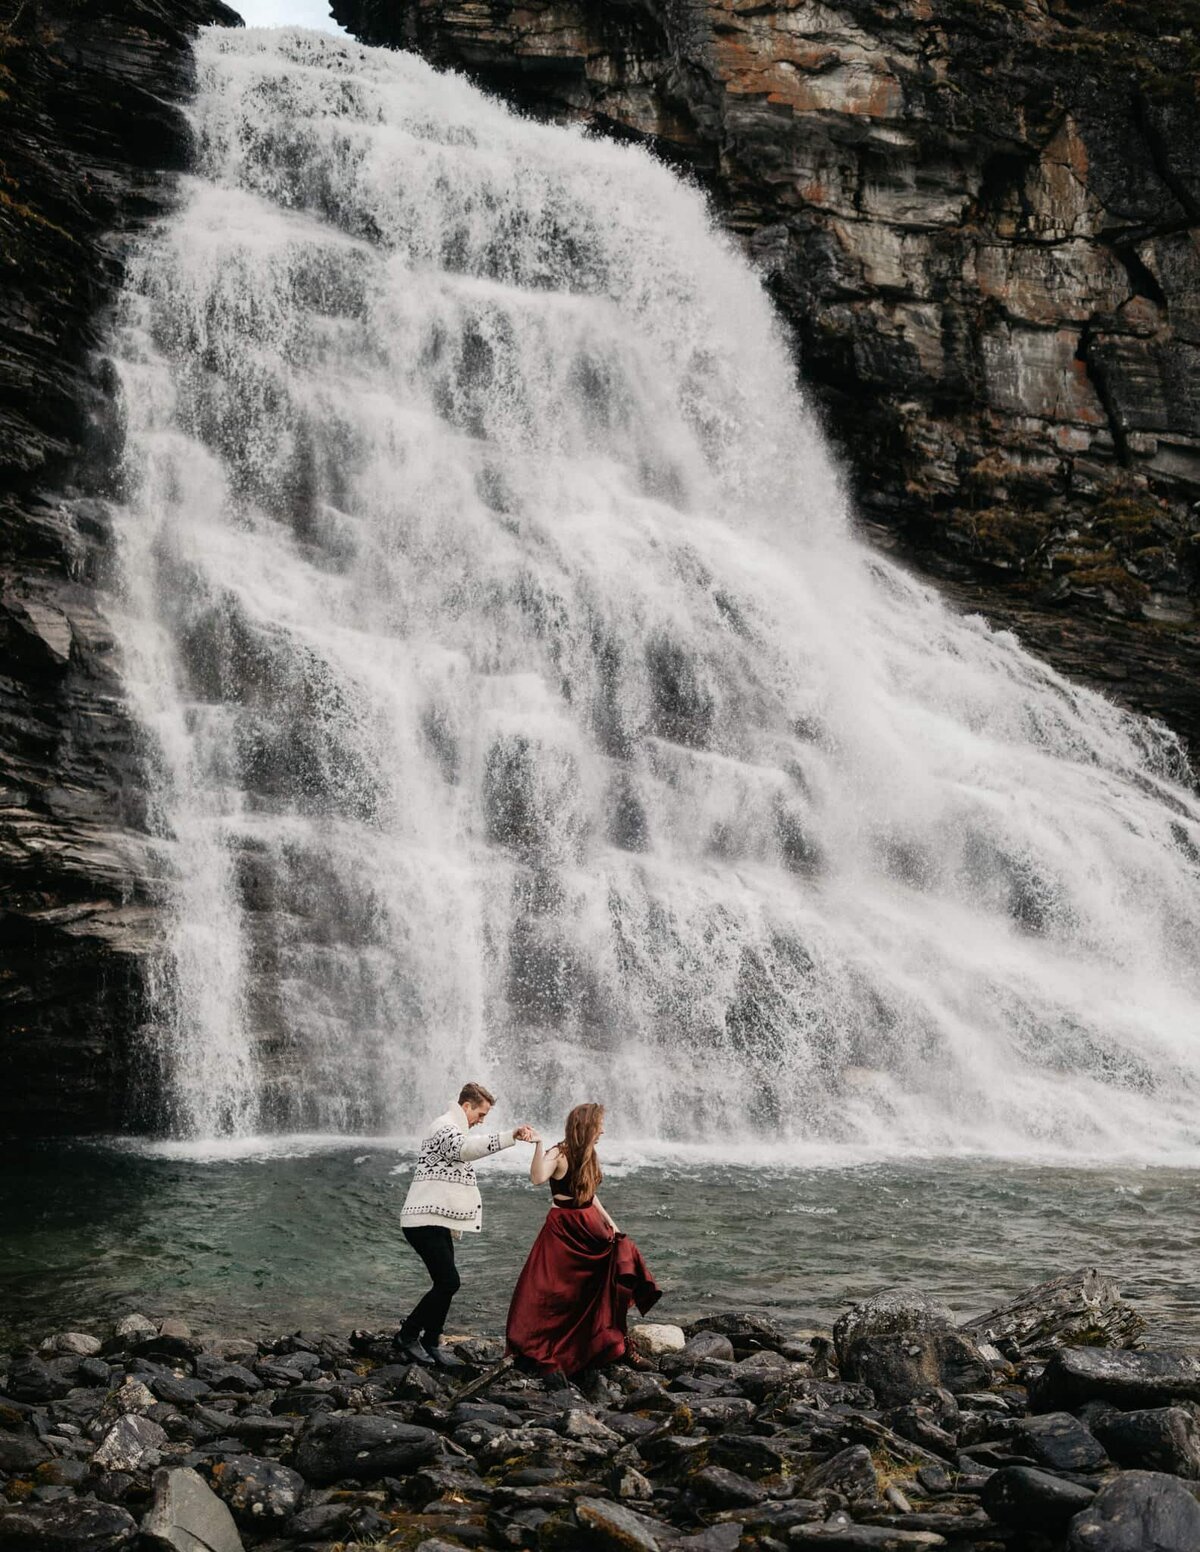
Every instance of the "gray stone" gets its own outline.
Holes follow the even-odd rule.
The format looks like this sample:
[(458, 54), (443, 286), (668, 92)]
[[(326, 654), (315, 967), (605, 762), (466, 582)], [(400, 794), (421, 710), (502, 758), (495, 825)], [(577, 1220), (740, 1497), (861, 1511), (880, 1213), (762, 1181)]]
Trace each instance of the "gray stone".
[(35, 1403), (45, 1402), (65, 1397), (72, 1388), (72, 1382), (56, 1371), (40, 1358), (28, 1356), (13, 1359), (8, 1370), (7, 1394), (17, 1400)]
[(46, 1340), (40, 1350), (44, 1356), (50, 1353), (55, 1353), (80, 1357), (93, 1357), (100, 1353), (103, 1343), (97, 1338), (89, 1334), (71, 1331), (58, 1333)]
[(676, 1325), (652, 1323), (636, 1323), (628, 1328), (628, 1340), (640, 1352), (655, 1359), (669, 1353), (682, 1352), (687, 1344), (683, 1329)]
[(188, 1467), (156, 1471), (153, 1484), (153, 1501), (141, 1523), (142, 1539), (159, 1552), (242, 1552), (242, 1542), (230, 1510), (195, 1471)]
[(1124, 1472), (1098, 1492), (1092, 1504), (1071, 1521), (1067, 1542), (1068, 1552), (1195, 1552), (1200, 1546), (1200, 1505), (1180, 1480), (1165, 1474), (1141, 1471)]
[(1179, 1406), (1112, 1413), (1094, 1426), (1094, 1431), (1112, 1458), (1122, 1466), (1164, 1472), (1192, 1480), (1200, 1479), (1200, 1427), (1192, 1414)]
[(116, 1325), (114, 1335), (126, 1343), (139, 1343), (157, 1334), (157, 1329), (153, 1322), (139, 1313), (131, 1313), (121, 1318)]

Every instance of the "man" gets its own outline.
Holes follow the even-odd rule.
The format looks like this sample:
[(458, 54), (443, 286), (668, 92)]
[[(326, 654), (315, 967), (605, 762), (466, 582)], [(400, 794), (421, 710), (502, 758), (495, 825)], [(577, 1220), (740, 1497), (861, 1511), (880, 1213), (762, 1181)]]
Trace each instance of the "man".
[(433, 1284), (402, 1325), (394, 1341), (402, 1359), (450, 1368), (462, 1366), (461, 1361), (439, 1343), (452, 1299), (461, 1285), (455, 1262), (454, 1242), (464, 1232), (481, 1232), (481, 1202), (473, 1161), (511, 1146), (517, 1141), (532, 1141), (532, 1128), (526, 1124), (507, 1132), (467, 1135), (485, 1119), (494, 1104), (494, 1096), (479, 1083), (464, 1084), (456, 1105), (431, 1123), (421, 1144), (417, 1166), (401, 1214), (402, 1232), (427, 1267)]

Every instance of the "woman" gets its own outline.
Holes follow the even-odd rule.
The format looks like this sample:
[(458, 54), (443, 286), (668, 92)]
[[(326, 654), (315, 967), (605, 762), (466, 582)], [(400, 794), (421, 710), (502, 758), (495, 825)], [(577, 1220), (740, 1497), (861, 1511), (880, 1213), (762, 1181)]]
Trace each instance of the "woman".
[(631, 1301), (645, 1314), (662, 1296), (634, 1242), (618, 1230), (596, 1195), (602, 1176), (595, 1149), (603, 1130), (604, 1107), (592, 1103), (576, 1106), (567, 1117), (564, 1140), (547, 1151), (535, 1132), (530, 1177), (534, 1185), (550, 1185), (551, 1209), (517, 1282), (507, 1321), (507, 1351), (542, 1372), (575, 1375), (586, 1369), (624, 1359), (636, 1367), (651, 1367), (626, 1342), (626, 1319)]

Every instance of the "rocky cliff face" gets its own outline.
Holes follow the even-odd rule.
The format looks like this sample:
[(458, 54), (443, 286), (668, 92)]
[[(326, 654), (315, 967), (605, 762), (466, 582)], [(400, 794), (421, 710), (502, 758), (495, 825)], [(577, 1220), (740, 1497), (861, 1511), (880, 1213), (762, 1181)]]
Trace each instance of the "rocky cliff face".
[(712, 189), (718, 210), (763, 268), (795, 332), (805, 375), (848, 462), (861, 510), (877, 534), (955, 582), (964, 600), (1019, 631), (1054, 662), (1171, 722), (1200, 747), (1200, 640), (1195, 631), (1200, 545), (1200, 139), (1200, 2), (1181, 0), (608, 0), (332, 0), (336, 18), (364, 41), (414, 48), (539, 112), (643, 140), (694, 171)]
[(4, 276), (0, 299), (0, 1127), (103, 1128), (116, 1124), (125, 1101), (121, 1056), (137, 1017), (143, 968), (154, 941), (153, 858), (144, 823), (141, 762), (115, 673), (115, 642), (105, 614), (111, 540), (104, 498), (111, 493), (119, 432), (96, 348), (102, 334), (105, 304), (120, 276), (122, 238), (170, 198), (170, 172), (187, 157), (186, 124), (176, 105), (190, 83), (189, 32), (202, 21), (238, 20), (216, 0), (27, 1), (0, 20), (0, 239)]

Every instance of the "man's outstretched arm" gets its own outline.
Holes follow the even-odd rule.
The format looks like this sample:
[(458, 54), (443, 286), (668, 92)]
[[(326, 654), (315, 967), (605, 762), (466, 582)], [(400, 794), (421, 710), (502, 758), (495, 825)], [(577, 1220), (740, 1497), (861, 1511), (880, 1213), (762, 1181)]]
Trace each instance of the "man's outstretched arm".
[(471, 1162), (514, 1145), (516, 1141), (528, 1141), (530, 1129), (526, 1124), (506, 1132), (478, 1134), (478, 1129), (463, 1136), (458, 1154), (460, 1162)]

